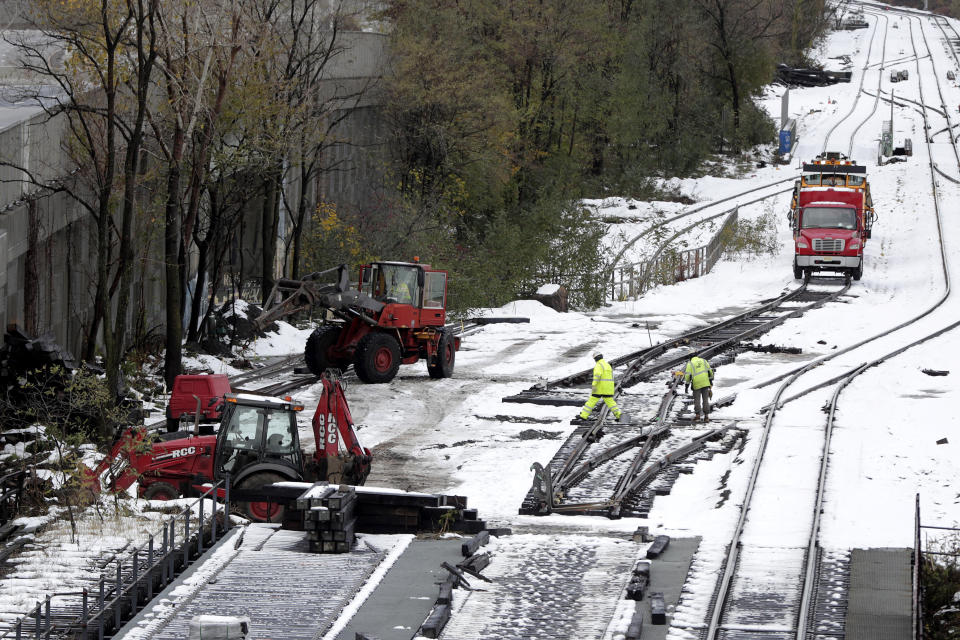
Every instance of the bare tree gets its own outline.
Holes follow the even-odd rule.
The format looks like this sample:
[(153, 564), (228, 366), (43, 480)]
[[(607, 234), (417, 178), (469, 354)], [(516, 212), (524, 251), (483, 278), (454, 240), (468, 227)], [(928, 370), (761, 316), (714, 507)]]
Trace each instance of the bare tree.
[[(135, 228), (136, 196), (147, 98), (156, 55), (154, 21), (159, 0), (88, 0), (67, 5), (53, 0), (37, 0), (30, 9), (30, 24), (43, 35), (38, 38), (19, 35), (14, 42), (23, 57), (25, 69), (54, 91), (37, 92), (30, 97), (44, 109), (51, 120), (61, 116), (66, 123), (65, 151), (73, 165), (69, 176), (42, 177), (18, 166), (35, 186), (68, 194), (86, 210), (95, 221), (97, 254), (93, 315), (85, 337), (84, 359), (92, 360), (100, 337), (104, 348), (106, 370), (110, 391), (118, 393), (120, 385), (120, 366), (127, 344), (127, 309), (131, 293), (134, 257), (132, 236)], [(69, 64), (63, 64), (63, 52), (70, 51)]]

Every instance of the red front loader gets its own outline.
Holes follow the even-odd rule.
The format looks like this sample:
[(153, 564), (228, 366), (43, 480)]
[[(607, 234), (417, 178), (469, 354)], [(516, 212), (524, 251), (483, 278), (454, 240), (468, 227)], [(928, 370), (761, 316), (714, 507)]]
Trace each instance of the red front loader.
[[(276, 482), (325, 480), (336, 483), (363, 484), (370, 471), (371, 451), (360, 445), (339, 379), (326, 372), (322, 378), (323, 392), (312, 422), (316, 448), (312, 454), (301, 449), (296, 417), (304, 407), (290, 399), (243, 393), (227, 394), (217, 435), (194, 435), (172, 439), (168, 433), (153, 440), (143, 428), (127, 430), (116, 442), (109, 455), (93, 472), (95, 486), (107, 491), (125, 490), (139, 481), (139, 496), (149, 499), (167, 499), (198, 495), (229, 473), (232, 486), (241, 489), (253, 489)], [(249, 502), (239, 505), (244, 514), (257, 521), (280, 521), (283, 516), (283, 507), (272, 503)]]
[[(346, 265), (308, 275), (302, 280), (278, 279), (261, 314), (253, 323), (262, 328), (273, 321), (291, 314), (316, 308), (325, 311), (324, 323), (311, 334), (306, 343), (304, 354), (307, 367), (317, 376), (328, 368), (345, 369), (352, 364), (358, 377), (365, 383), (387, 383), (396, 376), (400, 364), (411, 364), (425, 358), (431, 378), (452, 377), (460, 339), (446, 328), (447, 273), (418, 262), (375, 262), (361, 267), (357, 288), (351, 288)], [(336, 282), (323, 284), (323, 278), (335, 272)]]

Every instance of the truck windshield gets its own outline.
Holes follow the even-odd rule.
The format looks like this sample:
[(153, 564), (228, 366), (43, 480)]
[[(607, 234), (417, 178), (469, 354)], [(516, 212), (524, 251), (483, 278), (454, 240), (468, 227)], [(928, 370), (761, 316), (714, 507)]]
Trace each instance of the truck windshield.
[(856, 214), (856, 210), (852, 208), (818, 207), (813, 206), (804, 208), (802, 218), (802, 228), (806, 229), (817, 228), (825, 228), (848, 229), (853, 230), (857, 228)]

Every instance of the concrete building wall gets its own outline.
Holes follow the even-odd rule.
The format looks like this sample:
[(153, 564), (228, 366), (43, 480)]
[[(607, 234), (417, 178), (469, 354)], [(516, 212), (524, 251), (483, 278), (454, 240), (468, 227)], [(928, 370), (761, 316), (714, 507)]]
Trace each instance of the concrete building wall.
[[(63, 119), (49, 119), (40, 109), (0, 107), (0, 159), (16, 166), (0, 166), (0, 317), (1, 327), (14, 322), (33, 335), (51, 331), (60, 344), (78, 356), (93, 311), (96, 276), (96, 224), (87, 211), (65, 193), (42, 192), (31, 186), (20, 166), (43, 181), (55, 178), (70, 179), (69, 162), (60, 146), (65, 132)], [(323, 164), (336, 170), (323, 172), (314, 185), (307, 185), (321, 200), (335, 203), (340, 210), (375, 211), (382, 202), (382, 156), (385, 130), (379, 108), (382, 97), (377, 84), (385, 64), (385, 36), (371, 33), (342, 33), (341, 43), (346, 47), (331, 64), (320, 90), (333, 99), (341, 114), (347, 114), (334, 133), (338, 141)], [(163, 331), (164, 317), (162, 222), (140, 220), (135, 235), (135, 284), (125, 313), (131, 338), (137, 331), (158, 334)], [(260, 271), (259, 203), (254, 203), (245, 221), (244, 273), (257, 277)], [(295, 192), (301, 186), (293, 181), (284, 187)], [(362, 100), (355, 98), (361, 88)]]

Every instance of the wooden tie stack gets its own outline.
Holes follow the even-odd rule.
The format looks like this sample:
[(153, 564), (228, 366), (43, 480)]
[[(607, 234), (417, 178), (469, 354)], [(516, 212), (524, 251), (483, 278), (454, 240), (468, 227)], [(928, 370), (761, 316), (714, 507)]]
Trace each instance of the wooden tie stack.
[(347, 485), (331, 486), (324, 482), (317, 482), (297, 499), (297, 509), (303, 513), (303, 527), (307, 534), (311, 551), (318, 553), (345, 553), (351, 550), (354, 542), (357, 523), (356, 507), (358, 502), (355, 487)]

